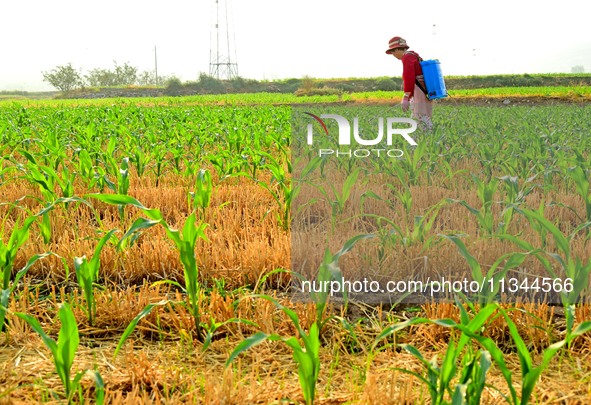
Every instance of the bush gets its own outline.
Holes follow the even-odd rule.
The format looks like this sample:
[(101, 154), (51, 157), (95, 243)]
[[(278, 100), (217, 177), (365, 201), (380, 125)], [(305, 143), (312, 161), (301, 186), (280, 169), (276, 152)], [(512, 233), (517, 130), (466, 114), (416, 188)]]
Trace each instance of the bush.
[(344, 92), (340, 89), (327, 87), (327, 86), (316, 88), (311, 88), (307, 90), (303, 88), (298, 89), (295, 93), (296, 96), (315, 96), (332, 95), (336, 95), (341, 96)]
[(377, 80), (376, 86), (376, 90), (387, 91), (392, 91), (399, 90), (401, 86), (401, 83), (394, 80), (395, 79), (389, 78), (382, 78)]

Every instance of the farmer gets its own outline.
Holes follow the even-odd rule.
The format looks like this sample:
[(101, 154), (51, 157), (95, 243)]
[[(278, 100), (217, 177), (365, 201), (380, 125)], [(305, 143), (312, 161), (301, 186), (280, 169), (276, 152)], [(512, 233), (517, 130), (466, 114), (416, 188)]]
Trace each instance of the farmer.
[(389, 40), (389, 47), (385, 54), (391, 54), (402, 61), (403, 69), (402, 78), (404, 95), (401, 104), (403, 112), (407, 112), (412, 103), (412, 118), (418, 120), (420, 125), (429, 130), (433, 129), (432, 116), (432, 103), (426, 96), (426, 89), (421, 67), (420, 63), (422, 59), (416, 52), (408, 50), (409, 47), (403, 38), (396, 36)]

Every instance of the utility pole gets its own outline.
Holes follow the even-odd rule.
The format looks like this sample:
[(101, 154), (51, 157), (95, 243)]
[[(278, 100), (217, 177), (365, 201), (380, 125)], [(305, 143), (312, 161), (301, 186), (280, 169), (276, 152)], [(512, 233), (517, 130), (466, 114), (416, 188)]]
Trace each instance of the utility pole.
[(154, 52), (155, 74), (155, 78), (156, 84), (159, 84), (158, 76), (157, 59), (157, 48), (155, 44), (154, 48)]

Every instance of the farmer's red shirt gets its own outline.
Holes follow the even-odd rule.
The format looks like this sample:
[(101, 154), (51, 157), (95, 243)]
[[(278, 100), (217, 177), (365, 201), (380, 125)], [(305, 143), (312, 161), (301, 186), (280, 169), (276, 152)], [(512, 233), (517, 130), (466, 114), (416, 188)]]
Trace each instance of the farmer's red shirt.
[(402, 75), (403, 83), (403, 91), (406, 93), (410, 93), (411, 98), (414, 94), (416, 76), (422, 75), (422, 69), (420, 63), (420, 56), (413, 51), (406, 51), (401, 60), (403, 65), (403, 71)]

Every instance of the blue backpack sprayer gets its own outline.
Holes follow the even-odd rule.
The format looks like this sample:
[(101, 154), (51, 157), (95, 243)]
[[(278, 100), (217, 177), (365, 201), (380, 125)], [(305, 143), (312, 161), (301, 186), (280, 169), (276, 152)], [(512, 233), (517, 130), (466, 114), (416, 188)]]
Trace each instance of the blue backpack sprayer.
[(448, 96), (439, 61), (435, 59), (436, 60), (429, 60), (421, 61), (420, 64), (422, 69), (426, 90), (426, 95), (428, 99), (433, 100), (447, 97)]

